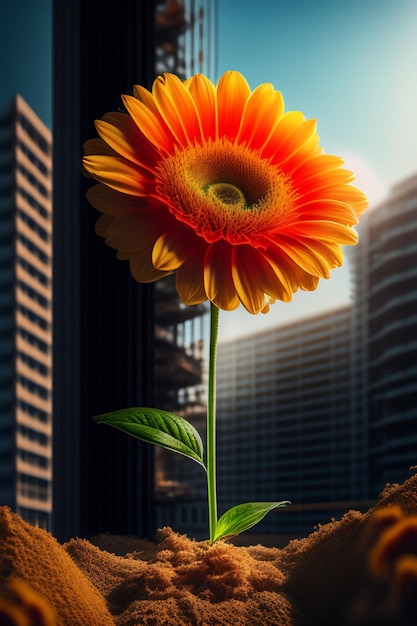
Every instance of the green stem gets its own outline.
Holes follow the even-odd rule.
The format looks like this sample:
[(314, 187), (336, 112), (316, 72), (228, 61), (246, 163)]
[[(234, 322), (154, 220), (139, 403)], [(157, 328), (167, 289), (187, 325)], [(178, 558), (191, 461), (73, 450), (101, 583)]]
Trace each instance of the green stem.
[(219, 310), (213, 303), (211, 306), (210, 341), (209, 366), (208, 391), (207, 416), (206, 455), (207, 482), (208, 496), (209, 529), (210, 543), (213, 544), (217, 523), (217, 505), (216, 482), (216, 364), (218, 333), (219, 319)]

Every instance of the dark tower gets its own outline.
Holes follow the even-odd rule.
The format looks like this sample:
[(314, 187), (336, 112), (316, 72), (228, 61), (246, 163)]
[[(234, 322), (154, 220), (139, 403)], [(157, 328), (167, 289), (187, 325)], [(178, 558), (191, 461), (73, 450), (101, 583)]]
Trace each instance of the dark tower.
[(114, 251), (107, 248), (93, 230), (98, 214), (85, 200), (85, 191), (92, 182), (83, 178), (81, 170), (82, 142), (96, 135), (93, 120), (121, 106), (120, 93), (130, 93), (134, 83), (150, 86), (154, 76), (154, 8), (152, 2), (136, 0), (71, 0), (55, 0), (54, 5), (53, 133), (54, 139), (54, 247), (57, 253), (54, 260), (54, 461), (53, 532), (61, 541), (73, 536), (90, 536), (101, 531), (145, 536), (152, 531), (153, 464), (151, 448), (111, 428), (96, 425), (91, 419), (94, 415), (124, 407), (151, 404), (152, 385), (153, 289), (149, 286), (139, 285), (131, 278), (127, 264), (116, 260)]

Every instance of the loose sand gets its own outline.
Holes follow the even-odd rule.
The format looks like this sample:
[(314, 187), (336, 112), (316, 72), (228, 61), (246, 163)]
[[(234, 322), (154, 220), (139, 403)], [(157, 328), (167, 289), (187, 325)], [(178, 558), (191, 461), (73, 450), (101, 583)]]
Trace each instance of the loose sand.
[[(377, 580), (369, 567), (369, 555), (383, 531), (382, 522), (376, 523), (376, 512), (395, 505), (400, 506), (404, 516), (417, 516), (417, 475), (402, 485), (387, 487), (375, 507), (365, 514), (350, 510), (341, 520), (320, 527), (306, 539), (291, 541), (283, 550), (260, 546), (240, 547), (224, 542), (214, 544), (192, 541), (168, 528), (159, 529), (155, 542), (103, 534), (90, 540), (74, 539), (62, 546), (48, 533), (29, 525), (6, 507), (0, 508), (0, 590), (6, 590), (9, 581), (22, 580), (47, 601), (59, 626), (135, 626), (141, 624), (157, 626), (227, 626), (351, 626), (410, 626), (417, 623), (409, 620), (417, 607), (417, 577), (407, 574), (407, 592), (389, 594), (395, 583), (394, 565), (388, 578)], [(417, 545), (410, 545), (411, 558), (417, 562)], [(416, 598), (415, 606), (409, 606), (409, 597)], [(391, 562), (396, 559), (392, 549)], [(403, 554), (409, 547), (402, 545)], [(408, 599), (405, 607), (404, 594)]]

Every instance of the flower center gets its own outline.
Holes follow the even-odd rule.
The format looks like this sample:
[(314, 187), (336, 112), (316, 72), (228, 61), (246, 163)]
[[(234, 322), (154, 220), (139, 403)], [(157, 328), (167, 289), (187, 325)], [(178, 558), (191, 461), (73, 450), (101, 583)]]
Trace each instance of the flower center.
[(221, 202), (225, 205), (234, 205), (244, 209), (247, 208), (246, 198), (240, 189), (234, 185), (229, 183), (222, 182), (218, 183), (209, 184), (205, 190), (207, 195), (212, 198)]
[(197, 144), (182, 150), (177, 149), (175, 153), (161, 160), (158, 166), (158, 178), (157, 185), (158, 193), (165, 201), (173, 215), (180, 221), (187, 224), (199, 235), (209, 242), (225, 239), (233, 244), (248, 243), (262, 245), (261, 238), (269, 236), (286, 222), (294, 209), (296, 194), (289, 179), (274, 165), (261, 157), (259, 153), (245, 146), (232, 143), (227, 140), (210, 141), (202, 145)]

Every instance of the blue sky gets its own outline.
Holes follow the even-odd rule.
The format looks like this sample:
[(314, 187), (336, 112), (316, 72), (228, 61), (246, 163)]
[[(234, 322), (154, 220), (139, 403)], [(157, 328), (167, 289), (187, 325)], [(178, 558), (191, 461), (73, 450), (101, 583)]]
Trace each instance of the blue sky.
[(52, 62), (51, 51), (52, 47), (51, 12), (52, 0), (15, 0), (11, 2), (1, 2), (0, 15), (0, 113), (6, 107), (10, 96), (14, 93), (20, 93), (43, 121), (50, 127), (52, 123), (51, 88), (52, 74)]
[[(340, 154), (357, 174), (357, 184), (363, 188), (374, 204), (382, 199), (392, 184), (417, 171), (417, 0), (351, 0), (347, 2), (324, 0), (257, 0), (219, 0), (219, 39), (218, 62), (219, 75), (228, 69), (236, 69), (245, 74), (252, 88), (263, 82), (270, 82), (283, 93), (287, 109), (302, 110), (307, 117), (317, 118), (321, 142), (327, 153)], [(51, 126), (51, 0), (16, 0), (0, 8), (0, 106), (2, 110), (10, 93), (18, 90), (47, 124)], [(240, 309), (222, 316), (223, 336), (262, 329), (349, 301), (349, 272), (346, 266), (333, 272), (330, 281), (323, 281), (317, 292), (297, 294), (291, 304), (276, 303), (267, 316), (250, 316)], [(119, 94), (115, 94), (115, 104), (119, 102)]]

